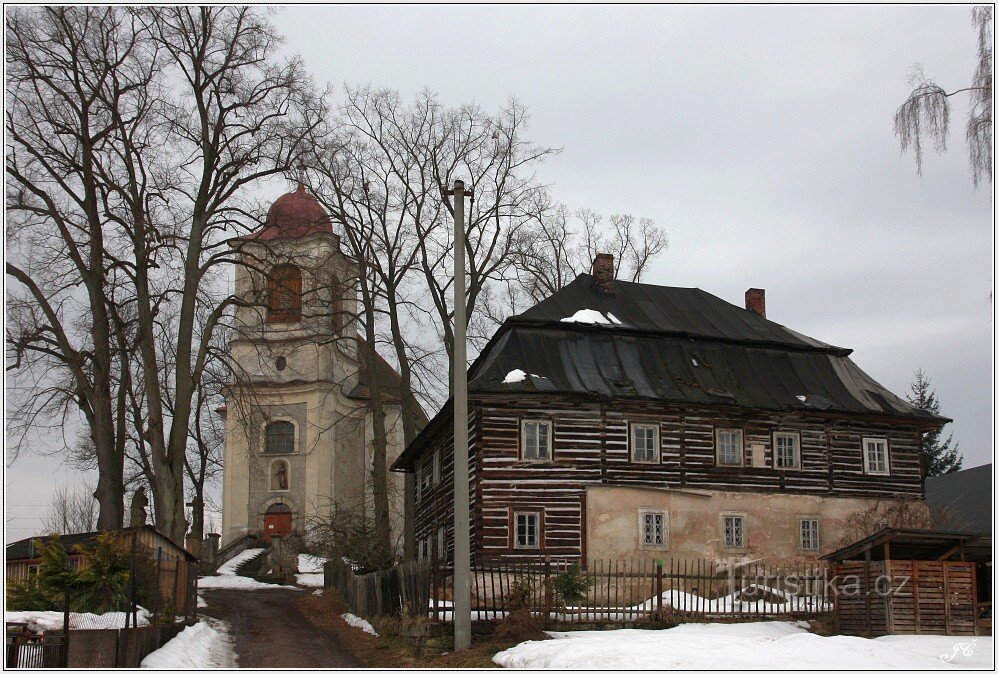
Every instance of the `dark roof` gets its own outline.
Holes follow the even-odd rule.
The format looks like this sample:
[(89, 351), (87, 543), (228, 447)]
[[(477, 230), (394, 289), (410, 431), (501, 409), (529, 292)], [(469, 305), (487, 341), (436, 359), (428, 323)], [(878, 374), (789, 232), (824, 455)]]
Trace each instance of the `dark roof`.
[(889, 544), (889, 558), (900, 560), (937, 560), (944, 556), (954, 560), (954, 548), (963, 545), (964, 558), (968, 561), (991, 560), (991, 537), (964, 531), (946, 531), (894, 528), (885, 528), (873, 534), (821, 557), (821, 559), (840, 561), (865, 559), (865, 554), (869, 550), (871, 561), (882, 561), (885, 556), (884, 544)]
[[(949, 420), (918, 409), (881, 386), (848, 358), (851, 350), (820, 342), (696, 288), (679, 288), (615, 281), (613, 294), (599, 290), (592, 275), (582, 274), (568, 285), (526, 311), (505, 321), (469, 369), (469, 393), (481, 395), (525, 395), (549, 393), (584, 396), (659, 400), (683, 404), (733, 405), (749, 409), (861, 414), (902, 419), (936, 428)], [(449, 408), (445, 406), (395, 463), (396, 470), (411, 470), (412, 462)], [(565, 322), (581, 310), (597, 312), (603, 323)], [(523, 381), (503, 383), (514, 369), (528, 374)]]
[[(51, 534), (42, 534), (23, 539), (7, 544), (5, 550), (6, 561), (14, 561), (37, 558), (38, 554), (34, 551), (32, 543), (37, 540), (45, 540), (51, 537)], [(81, 545), (93, 548), (96, 544), (96, 538), (105, 531), (96, 531), (74, 534), (59, 534), (59, 542), (70, 552), (76, 546)], [(177, 545), (153, 526), (148, 524), (142, 527), (155, 533), (175, 548), (182, 551), (188, 557), (196, 559), (194, 555), (181, 546)], [(122, 528), (114, 533), (125, 533), (130, 531), (134, 528)]]
[[(384, 397), (391, 402), (400, 402), (403, 388), (401, 374), (376, 351), (375, 369), (380, 377)], [(370, 380), (363, 351), (367, 344), (366, 340), (357, 336), (358, 383), (346, 394), (348, 398), (358, 400), (367, 400), (370, 396)], [(416, 401), (417, 419), (421, 427), (428, 421), (424, 409)]]
[(992, 534), (993, 487), (992, 463), (944, 475), (925, 479), (925, 498), (928, 506), (933, 513), (948, 520), (952, 519), (955, 526), (972, 532)]

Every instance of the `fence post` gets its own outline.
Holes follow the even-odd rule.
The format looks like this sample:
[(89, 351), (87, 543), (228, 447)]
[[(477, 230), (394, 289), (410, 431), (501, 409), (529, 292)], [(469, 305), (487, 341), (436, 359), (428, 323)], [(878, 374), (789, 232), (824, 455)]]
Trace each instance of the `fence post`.
[(434, 621), (439, 621), (438, 600), (438, 591), (439, 585), (438, 580), (439, 566), (437, 558), (433, 556), (431, 563), (431, 595)]
[(552, 603), (552, 592), (550, 572), (550, 555), (545, 555), (543, 571), (544, 603), (544, 619), (545, 623), (549, 622), (551, 618)]
[[(154, 606), (153, 624), (158, 624), (158, 619), (163, 603), (164, 605), (161, 580), (162, 562), (162, 557), (163, 551), (162, 547), (157, 547), (156, 572), (156, 591), (159, 596), (160, 601)], [(174, 605), (176, 602), (176, 597), (174, 597)]]
[(663, 560), (656, 560), (655, 595), (656, 593), (656, 611), (660, 614), (662, 610), (663, 578)]

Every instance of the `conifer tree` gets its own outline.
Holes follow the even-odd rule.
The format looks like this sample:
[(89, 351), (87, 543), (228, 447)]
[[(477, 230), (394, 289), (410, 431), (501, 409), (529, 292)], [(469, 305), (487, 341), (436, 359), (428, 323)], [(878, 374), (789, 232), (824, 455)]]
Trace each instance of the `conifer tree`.
[[(952, 433), (944, 440), (941, 440), (942, 429), (924, 433), (922, 444), (922, 461), (926, 478), (954, 472), (961, 470), (963, 459), (958, 443), (954, 443)], [(922, 410), (936, 415), (940, 415), (940, 405), (930, 380), (923, 370), (917, 369), (909, 392), (904, 395), (910, 403)]]

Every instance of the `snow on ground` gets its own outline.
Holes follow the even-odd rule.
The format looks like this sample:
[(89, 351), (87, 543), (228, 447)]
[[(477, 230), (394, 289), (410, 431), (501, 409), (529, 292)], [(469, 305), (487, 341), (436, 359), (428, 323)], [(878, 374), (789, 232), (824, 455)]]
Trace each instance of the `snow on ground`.
[(562, 318), (560, 322), (595, 324), (609, 325), (614, 324), (620, 324), (620, 321), (615, 318), (609, 319), (602, 313), (596, 310), (590, 309), (580, 309), (574, 313), (571, 317)]
[[(63, 611), (5, 611), (5, 622), (20, 622), (27, 623), (30, 631), (38, 633), (49, 630), (61, 630), (63, 626)], [(124, 628), (127, 612), (109, 612), (104, 614), (82, 613), (70, 613), (70, 629), (109, 629)], [(142, 607), (138, 607), (137, 613), (138, 625), (143, 626), (150, 624), (151, 613)], [(127, 624), (132, 624), (130, 617)]]
[[(663, 630), (626, 629), (609, 631), (550, 632), (551, 641), (528, 641), (496, 654), (492, 660), (503, 667), (528, 668), (601, 669), (769, 669), (775, 667), (830, 670), (843, 669), (946, 669), (956, 667), (994, 667), (994, 642), (992, 637), (891, 636), (872, 639), (844, 636), (822, 637), (805, 631), (806, 623), (780, 622), (758, 622), (731, 624), (686, 624)], [(963, 654), (971, 641), (970, 653)]]
[(201, 594), (197, 594), (197, 601), (196, 608), (207, 608), (208, 604), (207, 603)]
[(370, 623), (366, 620), (351, 613), (341, 613), (341, 618), (351, 626), (358, 628), (365, 632), (374, 636), (378, 636), (378, 634)]
[(140, 666), (146, 668), (181, 670), (213, 668), (230, 668), (235, 666), (236, 660), (232, 642), (228, 635), (227, 624), (222, 621), (213, 619), (203, 619), (202, 621), (187, 627), (167, 643), (144, 658)]
[(316, 589), (312, 594), (316, 596), (320, 596), (323, 594), (323, 590), (321, 587), (320, 589)]
[(229, 576), (236, 575), (238, 567), (245, 562), (260, 556), (266, 552), (266, 548), (249, 548), (239, 553), (223, 564), (219, 566), (216, 572), (218, 575)]
[(201, 576), (198, 581), (198, 589), (224, 589), (247, 590), (280, 589), (300, 589), (293, 586), (264, 583), (248, 577), (237, 575), (236, 570), (239, 565), (266, 552), (265, 548), (252, 548), (243, 551), (225, 563), (218, 567), (216, 576)]
[(305, 587), (322, 588), (324, 584), (323, 566), (327, 560), (326, 558), (311, 555), (302, 553), (298, 555), (298, 568), (299, 572), (296, 576), (297, 583)]

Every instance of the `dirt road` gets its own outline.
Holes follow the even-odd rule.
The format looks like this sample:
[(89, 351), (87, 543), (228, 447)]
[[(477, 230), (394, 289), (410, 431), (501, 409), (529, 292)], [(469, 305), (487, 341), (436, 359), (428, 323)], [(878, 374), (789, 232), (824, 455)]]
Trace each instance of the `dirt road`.
[(299, 602), (304, 592), (287, 589), (260, 590), (254, 591), (218, 589), (202, 591), (208, 606), (198, 612), (224, 621), (228, 624), (239, 668), (315, 668), (360, 667), (360, 663), (344, 648), (333, 634), (314, 625), (301, 612)]

